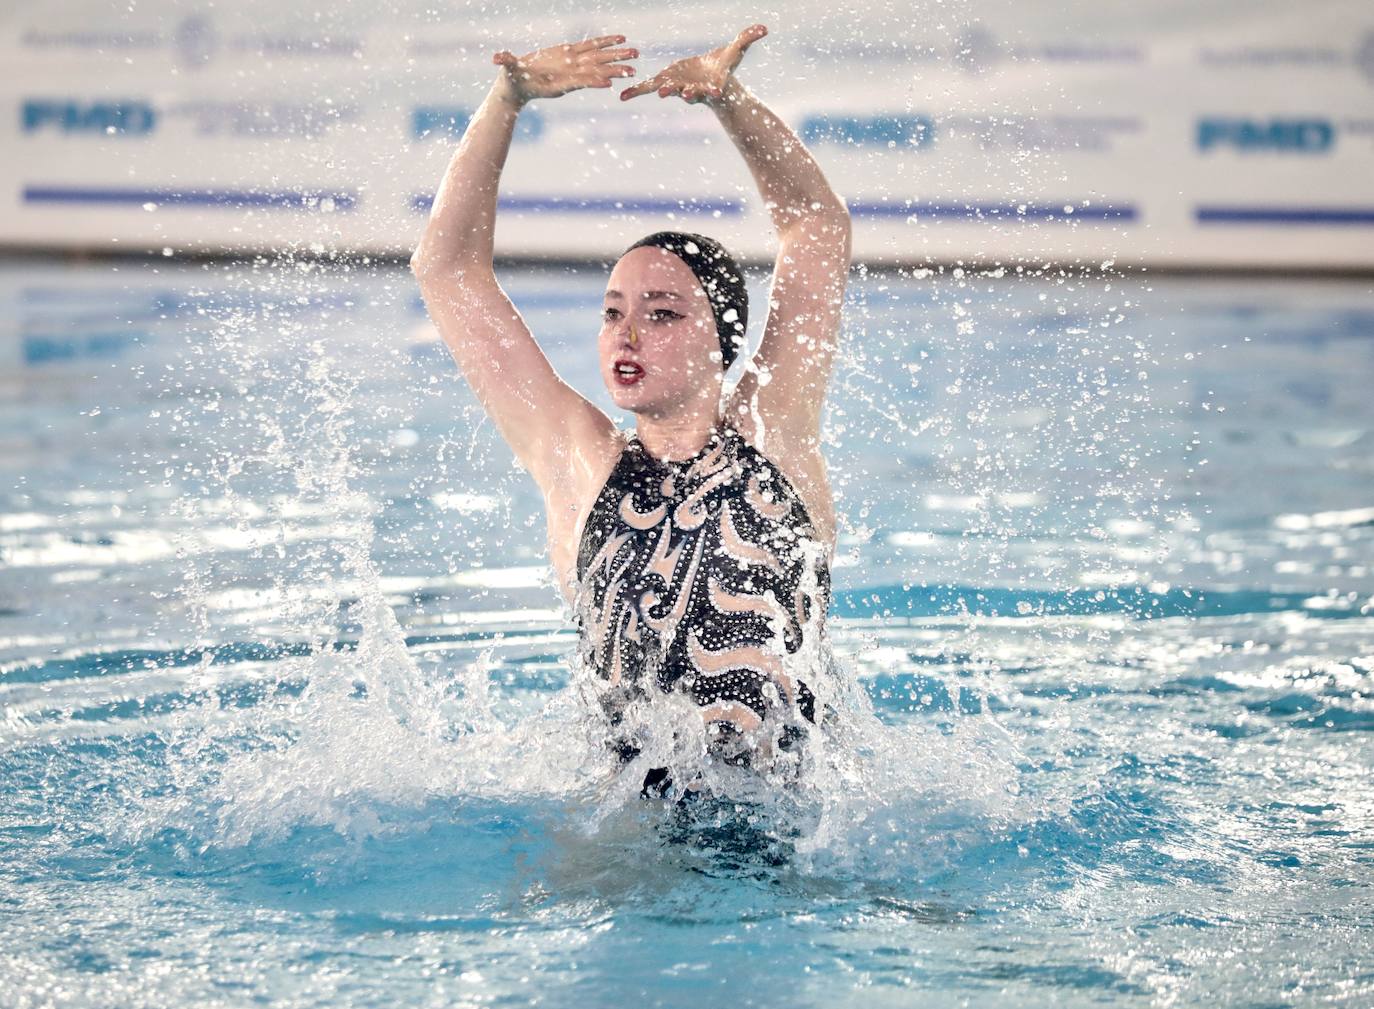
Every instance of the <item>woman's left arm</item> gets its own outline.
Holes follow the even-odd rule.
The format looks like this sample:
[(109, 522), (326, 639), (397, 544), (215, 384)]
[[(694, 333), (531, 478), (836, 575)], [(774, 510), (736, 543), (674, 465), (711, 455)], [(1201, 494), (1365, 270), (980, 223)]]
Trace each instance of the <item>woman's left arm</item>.
[(847, 208), (795, 133), (732, 75), (748, 48), (768, 33), (762, 24), (743, 30), (733, 41), (710, 52), (673, 63), (657, 75), (621, 92), (622, 101), (655, 91), (662, 97), (677, 94), (689, 103), (708, 103), (751, 170), (780, 240), (769, 300), (770, 306), (762, 342), (726, 408), (734, 415), (754, 413), (764, 423), (764, 434), (778, 434), (801, 448), (817, 448), (823, 399), (836, 352), (842, 303), (851, 257), (851, 228)]
[(712, 105), (719, 121), (746, 161), (778, 233), (779, 245), (769, 297), (769, 311), (761, 344), (727, 409), (742, 412), (757, 411), (768, 431), (793, 439), (818, 439), (823, 402), (838, 342), (842, 306), (851, 258), (851, 226), (847, 208), (796, 134), (731, 74)]

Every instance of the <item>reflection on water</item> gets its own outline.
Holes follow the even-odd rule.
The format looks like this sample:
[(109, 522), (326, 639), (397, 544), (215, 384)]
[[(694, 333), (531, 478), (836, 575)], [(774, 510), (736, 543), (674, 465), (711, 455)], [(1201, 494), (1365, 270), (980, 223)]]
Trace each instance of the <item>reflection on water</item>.
[[(720, 999), (824, 1005), (979, 1001), (1366, 1005), (1374, 991), (1358, 966), (1372, 934), (1359, 910), (1371, 898), (1374, 536), (1374, 300), (1360, 284), (1149, 281), (1096, 277), (856, 276), (826, 432), (842, 520), (831, 637), (851, 691), (846, 732), (819, 748), (804, 787), (755, 803), (644, 804), (609, 776), (576, 699), (572, 629), (544, 560), (541, 501), (461, 384), (403, 269), (120, 264), (79, 268), (10, 264), (0, 277), (0, 764), (8, 787), (0, 801), (0, 983), (54, 1004), (486, 1002)], [(608, 406), (588, 350), (604, 275), (593, 271), (513, 271), (504, 279), (561, 374)]]

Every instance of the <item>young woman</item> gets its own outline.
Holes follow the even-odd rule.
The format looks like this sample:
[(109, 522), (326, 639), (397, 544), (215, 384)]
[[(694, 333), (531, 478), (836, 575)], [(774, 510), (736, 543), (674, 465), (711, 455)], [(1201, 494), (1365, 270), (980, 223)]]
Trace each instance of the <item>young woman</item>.
[[(633, 244), (619, 259), (608, 278), (597, 345), (601, 372), (615, 406), (636, 416), (630, 434), (557, 376), (494, 276), (492, 259), (498, 184), (517, 117), (525, 104), (632, 75), (637, 52), (616, 35), (492, 58), (502, 68), (451, 161), (411, 264), (433, 320), (476, 394), (545, 496), (551, 560), (563, 591), (579, 614), (583, 657), (600, 675), (600, 700), (609, 717), (608, 742), (625, 762), (640, 756), (647, 787), (666, 788), (673, 754), (694, 748), (726, 763), (768, 767), (794, 748), (817, 712), (807, 680), (828, 602), (836, 517), (818, 437), (823, 399), (833, 359), (850, 259), (850, 223), (846, 208), (796, 135), (733, 76), (746, 51), (768, 31), (756, 24), (722, 47), (678, 62), (620, 93), (623, 101), (651, 93), (709, 107), (746, 161), (772, 219), (779, 243), (762, 342), (726, 398), (724, 373), (742, 347), (749, 306), (740, 266), (712, 238), (662, 231)], [(653, 731), (665, 708), (681, 714), (671, 745)]]

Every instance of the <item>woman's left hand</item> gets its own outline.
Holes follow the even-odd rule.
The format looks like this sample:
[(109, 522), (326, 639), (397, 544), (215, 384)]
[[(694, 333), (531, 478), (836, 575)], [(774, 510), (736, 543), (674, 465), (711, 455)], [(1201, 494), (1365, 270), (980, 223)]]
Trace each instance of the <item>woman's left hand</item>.
[(703, 54), (674, 62), (654, 76), (621, 91), (620, 99), (627, 100), (656, 90), (661, 98), (676, 94), (689, 103), (711, 102), (722, 98), (729, 78), (750, 46), (767, 34), (767, 28), (761, 24), (756, 24), (742, 31), (732, 42)]

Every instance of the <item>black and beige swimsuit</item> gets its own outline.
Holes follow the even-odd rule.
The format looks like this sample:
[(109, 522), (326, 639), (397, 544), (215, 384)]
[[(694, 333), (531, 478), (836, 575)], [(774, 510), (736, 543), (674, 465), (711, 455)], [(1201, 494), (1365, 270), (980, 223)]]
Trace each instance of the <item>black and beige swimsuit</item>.
[[(661, 691), (686, 693), (699, 706), (712, 738), (738, 738), (781, 724), (791, 728), (779, 738), (784, 749), (798, 734), (792, 712), (814, 722), (815, 699), (808, 685), (788, 672), (784, 658), (800, 651), (807, 626), (819, 627), (830, 600), (830, 568), (808, 512), (787, 479), (733, 428), (722, 424), (693, 458), (680, 461), (657, 460), (632, 436), (591, 510), (584, 526), (577, 559), (582, 657), (605, 682), (601, 700), (615, 727), (626, 702)], [(611, 732), (610, 743), (625, 761), (640, 752), (633, 739)], [(737, 750), (730, 762), (749, 763)]]

